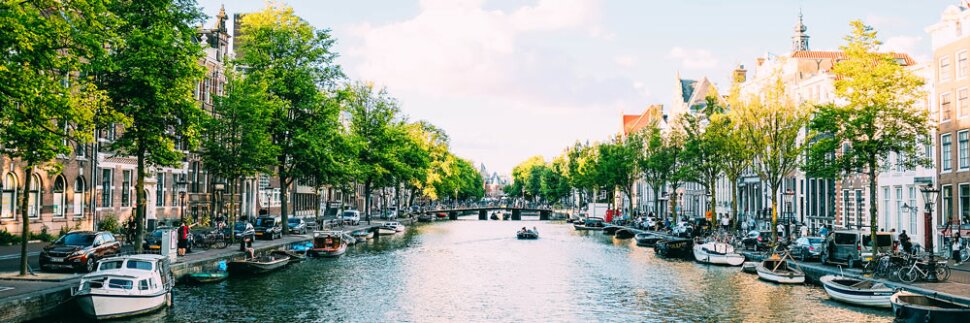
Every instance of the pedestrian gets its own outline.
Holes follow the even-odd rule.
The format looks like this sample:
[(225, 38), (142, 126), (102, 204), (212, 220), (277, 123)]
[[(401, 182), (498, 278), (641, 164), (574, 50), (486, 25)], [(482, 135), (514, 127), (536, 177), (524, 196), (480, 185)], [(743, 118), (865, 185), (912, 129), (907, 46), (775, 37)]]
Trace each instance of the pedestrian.
[(784, 236), (784, 225), (779, 223), (776, 228), (777, 232), (780, 238)]
[(726, 232), (730, 231), (729, 230), (730, 224), (730, 218), (726, 215), (728, 214), (721, 214), (721, 223), (722, 229)]
[(961, 239), (959, 231), (953, 237), (951, 245), (952, 257), (957, 265), (963, 264), (962, 263), (960, 255), (962, 247)]
[(748, 221), (742, 221), (741, 226), (741, 228), (744, 233), (748, 232), (749, 226)]
[(828, 226), (827, 225), (823, 225), (821, 229), (819, 231), (820, 236), (825, 237), (827, 237), (829, 232)]
[(177, 248), (178, 246), (177, 252), (178, 256), (184, 256), (186, 252), (188, 245), (188, 234), (189, 228), (183, 221), (179, 225), (177, 233), (178, 237), (178, 243)]
[(807, 237), (809, 234), (809, 229), (807, 225), (803, 224), (802, 224), (800, 228), (800, 236), (803, 237)]
[(902, 246), (904, 251), (907, 253), (911, 253), (912, 251), (912, 244), (910, 240), (910, 239), (906, 233), (906, 230), (902, 230), (901, 234), (899, 236), (900, 245)]

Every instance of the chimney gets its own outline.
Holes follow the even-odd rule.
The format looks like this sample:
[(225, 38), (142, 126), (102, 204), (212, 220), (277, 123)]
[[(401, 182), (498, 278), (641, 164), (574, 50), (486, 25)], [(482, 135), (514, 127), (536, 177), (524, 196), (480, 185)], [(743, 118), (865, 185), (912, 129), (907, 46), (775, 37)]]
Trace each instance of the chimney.
[(766, 58), (760, 57), (758, 58), (757, 59), (757, 66), (759, 66), (759, 67), (764, 63), (765, 59)]

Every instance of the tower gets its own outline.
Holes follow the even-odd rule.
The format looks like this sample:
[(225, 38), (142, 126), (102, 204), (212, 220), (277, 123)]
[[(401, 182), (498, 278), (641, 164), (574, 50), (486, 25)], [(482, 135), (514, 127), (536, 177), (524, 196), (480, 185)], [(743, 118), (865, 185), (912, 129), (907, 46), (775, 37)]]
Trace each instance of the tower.
[(809, 51), (809, 36), (806, 34), (807, 28), (803, 23), (803, 16), (801, 12), (799, 12), (799, 20), (797, 24), (794, 29), (795, 33), (792, 37), (792, 51)]

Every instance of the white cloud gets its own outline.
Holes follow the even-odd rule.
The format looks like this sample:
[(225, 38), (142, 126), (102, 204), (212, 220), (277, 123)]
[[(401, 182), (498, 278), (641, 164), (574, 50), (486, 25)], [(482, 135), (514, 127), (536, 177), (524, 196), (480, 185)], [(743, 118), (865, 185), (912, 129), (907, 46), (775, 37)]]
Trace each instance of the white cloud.
[(872, 26), (876, 28), (884, 28), (890, 26), (899, 25), (908, 23), (908, 20), (901, 17), (893, 16), (886, 16), (882, 15), (868, 14), (863, 21), (867, 24)]
[(913, 54), (917, 50), (917, 46), (923, 38), (916, 36), (896, 36), (886, 39), (880, 47), (881, 51)]
[(637, 60), (634, 56), (630, 55), (618, 55), (613, 58), (614, 63), (619, 66), (621, 67), (628, 68), (635, 66), (637, 64)]
[(667, 56), (668, 58), (680, 60), (681, 67), (688, 69), (710, 69), (716, 67), (718, 64), (718, 59), (714, 57), (710, 51), (702, 49), (691, 49), (675, 46), (670, 51)]

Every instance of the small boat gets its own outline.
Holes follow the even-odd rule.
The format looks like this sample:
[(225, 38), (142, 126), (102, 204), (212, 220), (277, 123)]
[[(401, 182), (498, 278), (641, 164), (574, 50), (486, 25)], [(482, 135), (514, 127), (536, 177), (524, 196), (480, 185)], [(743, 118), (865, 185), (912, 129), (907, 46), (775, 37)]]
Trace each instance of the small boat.
[(360, 231), (355, 231), (350, 234), (355, 238), (357, 242), (364, 242), (369, 239), (372, 239), (374, 235), (374, 231), (358, 230)]
[(293, 250), (273, 250), (271, 254), (282, 257), (289, 257), (289, 263), (295, 263), (300, 262), (306, 259), (305, 251), (304, 253), (297, 252)]
[(959, 304), (938, 298), (928, 296), (920, 295), (905, 291), (901, 291), (894, 294), (890, 297), (890, 301), (895, 317), (895, 322), (934, 322), (938, 323), (959, 322), (967, 322), (970, 317), (970, 306)]
[(539, 235), (537, 230), (531, 229), (533, 230), (521, 230), (517, 232), (517, 239), (538, 239)]
[(241, 260), (236, 260), (229, 262), (228, 271), (232, 274), (262, 274), (282, 268), (289, 263), (289, 256), (267, 255)]
[(703, 263), (724, 265), (737, 266), (743, 264), (746, 257), (735, 252), (734, 247), (729, 244), (720, 242), (709, 242), (701, 244), (697, 244), (693, 246), (693, 254), (696, 261)]
[(619, 226), (610, 225), (603, 227), (603, 233), (609, 235), (615, 235), (615, 233), (621, 229), (623, 228)]
[(615, 232), (614, 236), (618, 239), (628, 239), (632, 238), (636, 235), (632, 230), (628, 229), (620, 229)]
[(443, 212), (439, 212), (438, 214), (437, 212), (435, 216), (439, 219), (446, 219), (448, 216), (448, 214)]
[(193, 273), (186, 276), (185, 280), (191, 283), (202, 284), (219, 282), (225, 280), (228, 276), (228, 272), (224, 271), (218, 271), (214, 272), (207, 272)]
[(578, 231), (598, 231), (603, 230), (606, 226), (602, 219), (596, 218), (588, 218), (579, 223), (574, 223), (574, 229)]
[(72, 289), (72, 294), (76, 299), (82, 313), (88, 317), (100, 320), (128, 317), (152, 312), (172, 304), (171, 291), (174, 282), (171, 274), (168, 257), (149, 254), (133, 255), (107, 258), (99, 262), (97, 270), (83, 276), (77, 289)]
[(650, 233), (640, 233), (635, 236), (635, 239), (638, 246), (642, 246), (651, 247), (655, 245), (658, 240), (660, 240), (660, 237), (654, 234)]
[(316, 257), (336, 258), (342, 256), (347, 250), (347, 240), (344, 233), (339, 231), (315, 231), (313, 234), (313, 247), (308, 251), (308, 255)]
[(422, 214), (418, 216), (417, 220), (420, 222), (432, 222), (433, 220), (433, 216), (429, 214)]
[(694, 242), (690, 239), (674, 237), (670, 237), (668, 238), (659, 240), (654, 247), (655, 252), (660, 256), (668, 258), (680, 258), (689, 260), (692, 256), (691, 249)]
[(800, 284), (805, 282), (805, 276), (803, 271), (798, 268), (790, 266), (787, 260), (788, 256), (780, 257), (774, 255), (766, 259), (761, 262), (756, 269), (760, 279), (780, 284)]
[(862, 306), (886, 308), (892, 308), (890, 298), (896, 291), (881, 283), (873, 281), (833, 275), (824, 275), (819, 280), (826, 292), (831, 298), (845, 303)]
[(391, 221), (393, 222), (385, 222), (381, 227), (382, 229), (386, 228), (391, 229), (396, 232), (401, 232), (405, 231), (405, 226), (399, 222), (395, 222)]
[(755, 261), (747, 261), (742, 264), (742, 272), (754, 274), (758, 273), (757, 272), (757, 268), (760, 263)]

